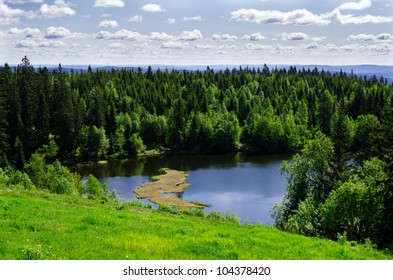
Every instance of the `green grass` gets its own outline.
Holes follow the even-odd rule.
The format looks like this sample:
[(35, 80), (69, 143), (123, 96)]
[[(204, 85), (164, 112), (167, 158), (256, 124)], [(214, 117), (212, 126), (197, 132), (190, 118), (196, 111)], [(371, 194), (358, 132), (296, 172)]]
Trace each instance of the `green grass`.
[(0, 259), (104, 259), (108, 260), (135, 259), (283, 259), (393, 259), (393, 256), (376, 250), (370, 245), (360, 245), (348, 242), (341, 244), (333, 241), (290, 234), (280, 231), (273, 227), (246, 225), (214, 220), (203, 217), (176, 215), (142, 207), (112, 203), (102, 203), (75, 196), (58, 195), (42, 192), (0, 188)]

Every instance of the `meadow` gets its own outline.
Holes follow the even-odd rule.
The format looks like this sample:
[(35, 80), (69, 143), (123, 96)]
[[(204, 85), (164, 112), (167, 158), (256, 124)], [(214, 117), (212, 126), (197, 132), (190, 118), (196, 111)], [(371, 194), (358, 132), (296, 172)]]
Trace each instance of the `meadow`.
[(260, 259), (271, 260), (310, 260), (314, 259), (329, 260), (393, 259), (393, 255), (376, 250), (371, 243), (361, 244), (347, 241), (342, 235), (337, 242), (330, 240), (287, 233), (270, 226), (246, 224), (239, 223), (239, 219), (231, 213), (220, 213), (216, 212), (206, 215), (200, 210), (177, 212), (175, 208), (166, 207), (151, 209), (137, 201), (117, 202), (91, 200), (75, 195), (62, 195), (41, 191), (6, 188), (0, 187), (0, 259), (6, 260), (37, 259), (64, 260), (124, 260), (128, 259), (159, 260), (172, 260), (176, 259), (187, 260), (239, 259), (244, 260)]

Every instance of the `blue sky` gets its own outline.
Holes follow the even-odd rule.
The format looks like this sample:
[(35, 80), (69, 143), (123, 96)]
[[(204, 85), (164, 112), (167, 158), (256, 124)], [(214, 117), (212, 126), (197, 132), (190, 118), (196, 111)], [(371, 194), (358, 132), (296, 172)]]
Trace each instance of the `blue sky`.
[(361, 64), (393, 65), (393, 0), (312, 0), (308, 1), (256, 0), (93, 0), (78, 1), (69, 0), (0, 0), (0, 63), (18, 64), (26, 54), (34, 65), (53, 64), (74, 65), (78, 64), (105, 65), (137, 65), (158, 64), (181, 65), (247, 64), (313, 64), (338, 65)]

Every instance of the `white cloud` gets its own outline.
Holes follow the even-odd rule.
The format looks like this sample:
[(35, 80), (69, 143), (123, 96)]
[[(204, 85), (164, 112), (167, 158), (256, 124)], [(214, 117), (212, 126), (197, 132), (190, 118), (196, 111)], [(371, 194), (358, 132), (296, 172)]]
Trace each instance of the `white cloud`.
[(150, 40), (161, 41), (171, 41), (176, 39), (176, 37), (168, 34), (164, 32), (163, 33), (155, 32), (151, 32), (150, 36)]
[(379, 41), (389, 41), (393, 40), (393, 35), (388, 33), (382, 33), (378, 35), (377, 34), (376, 39)]
[(213, 34), (212, 39), (212, 40), (216, 41), (220, 40), (224, 41), (237, 40), (238, 38), (237, 36), (228, 34), (218, 35), (220, 34)]
[(371, 34), (365, 34), (351, 35), (346, 39), (349, 41), (380, 41), (385, 42), (392, 41), (393, 39), (393, 35), (388, 33), (382, 33), (377, 35)]
[(215, 47), (215, 46), (208, 44), (197, 44), (196, 46), (195, 44), (195, 49), (202, 49), (207, 50), (216, 48)]
[(124, 1), (122, 0), (95, 0), (94, 8), (95, 7), (105, 8), (114, 7), (124, 7), (125, 5)]
[(250, 50), (262, 50), (269, 51), (273, 50), (273, 47), (269, 45), (254, 44), (250, 43), (245, 45), (245, 49)]
[(26, 12), (23, 10), (19, 9), (15, 9), (11, 8), (2, 2), (0, 0), (0, 24), (2, 24), (6, 25), (11, 24), (18, 23), (20, 19), (20, 17), (24, 17), (27, 16), (27, 12)]
[(260, 24), (267, 24), (300, 25), (326, 25), (334, 23), (345, 25), (348, 24), (371, 24), (388, 23), (393, 22), (393, 17), (366, 15), (356, 16), (352, 14), (342, 14), (339, 8), (330, 12), (318, 15), (311, 12), (305, 9), (300, 9), (287, 12), (284, 12), (273, 10), (239, 9), (241, 10), (231, 11), (231, 20), (239, 21), (243, 21)]
[(337, 9), (344, 10), (362, 10), (371, 7), (372, 1), (370, 0), (361, 0), (358, 2), (347, 2), (340, 5)]
[(314, 42), (304, 47), (307, 49), (318, 49), (319, 47), (320, 46), (316, 43)]
[(98, 28), (113, 28), (118, 27), (118, 24), (116, 20), (105, 20), (100, 22)]
[(376, 36), (372, 34), (359, 34), (357, 35), (351, 35), (346, 39), (349, 41), (355, 41), (359, 40), (362, 41), (371, 41), (375, 40)]
[(143, 6), (142, 5), (141, 9), (146, 12), (150, 12), (154, 13), (159, 12), (164, 12), (165, 10), (161, 5), (155, 4), (147, 4)]
[(192, 30), (194, 31), (183, 31), (180, 36), (180, 39), (186, 41), (193, 41), (202, 39), (203, 37), (202, 32), (197, 29)]
[(301, 9), (295, 10), (288, 12), (283, 12), (275, 10), (267, 10), (245, 9), (241, 9), (239, 10), (231, 12), (231, 20), (240, 21), (244, 21), (261, 24), (266, 24), (270, 23), (277, 24), (285, 24), (308, 25), (314, 24), (317, 25), (325, 25), (329, 24), (329, 20), (326, 19), (322, 16), (316, 15), (305, 9)]
[(62, 0), (55, 0), (53, 4), (54, 5), (43, 4), (38, 12), (38, 13), (41, 17), (50, 19), (55, 18), (66, 16), (74, 16), (77, 12), (71, 8), (71, 4)]
[(32, 48), (37, 46), (37, 45), (36, 41), (30, 40), (20, 40), (22, 41), (18, 41), (15, 43), (15, 47), (18, 48)]
[(327, 38), (328, 37), (322, 36), (320, 37), (312, 37), (311, 40), (315, 42), (321, 42)]
[(113, 33), (106, 31), (100, 31), (96, 36), (97, 39), (101, 39), (118, 40), (125, 40), (136, 41), (143, 40), (147, 37), (146, 36), (139, 34), (141, 33), (131, 31), (124, 29), (121, 30), (114, 33)]
[(45, 37), (45, 38), (50, 39), (55, 39), (62, 38), (70, 36), (71, 32), (67, 29), (63, 27), (56, 27), (50, 26), (52, 27), (48, 27), (47, 30)]
[(142, 23), (143, 21), (143, 17), (139, 15), (134, 15), (136, 16), (132, 16), (131, 19), (130, 17), (128, 21), (131, 22), (138, 23)]
[(38, 41), (36, 40), (20, 40), (22, 41), (18, 41), (13, 45), (17, 48), (37, 48), (35, 47), (44, 48), (58, 48), (64, 45), (64, 43), (60, 41), (56, 40), (49, 40), (51, 41), (45, 40)]
[(200, 16), (188, 17), (183, 17), (183, 21), (199, 21), (199, 22), (203, 21), (203, 18), (199, 15)]
[(14, 4), (19, 4), (34, 3), (39, 3), (37, 4), (43, 3), (43, 0), (7, 0), (6, 2)]
[(184, 42), (172, 41), (167, 41), (169, 42), (164, 42), (161, 46), (161, 48), (166, 49), (184, 49), (189, 47), (189, 44)]
[(36, 35), (40, 34), (42, 32), (39, 29), (35, 28), (29, 28), (29, 27), (22, 29), (20, 29), (16, 27), (12, 28), (10, 28), (8, 32), (10, 34), (25, 34), (26, 39), (27, 38), (31, 38), (35, 36)]
[(268, 38), (259, 33), (254, 33), (249, 35), (245, 35), (241, 38), (244, 40), (256, 41), (260, 41)]
[(64, 45), (65, 44), (61, 41), (55, 40), (57, 41), (42, 41), (38, 43), (38, 47), (45, 48), (58, 48)]
[(168, 18), (166, 22), (166, 23), (171, 24), (175, 24), (176, 23), (176, 19), (174, 18)]
[(355, 16), (352, 14), (341, 14), (341, 10), (336, 9), (329, 13), (324, 14), (325, 18), (330, 20), (333, 23), (344, 24), (342, 25), (351, 24), (376, 24), (393, 22), (393, 17), (389, 17), (377, 16), (369, 15)]
[(291, 33), (282, 33), (282, 39), (284, 40), (293, 41), (308, 40), (309, 38), (309, 36), (307, 34), (299, 32), (295, 32)]

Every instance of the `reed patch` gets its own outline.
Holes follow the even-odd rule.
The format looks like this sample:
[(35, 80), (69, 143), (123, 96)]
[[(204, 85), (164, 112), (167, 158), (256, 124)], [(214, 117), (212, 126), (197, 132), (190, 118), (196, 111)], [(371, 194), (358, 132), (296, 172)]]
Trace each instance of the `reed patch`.
[(163, 204), (176, 207), (183, 210), (189, 208), (204, 208), (205, 204), (198, 202), (189, 202), (182, 199), (175, 195), (168, 196), (164, 196), (163, 194), (178, 193), (183, 193), (185, 189), (192, 185), (186, 182), (186, 178), (188, 175), (184, 172), (176, 170), (166, 169), (160, 169), (164, 173), (153, 177), (152, 178), (154, 181), (142, 185), (134, 191), (138, 198), (148, 198), (152, 203), (159, 204)]

